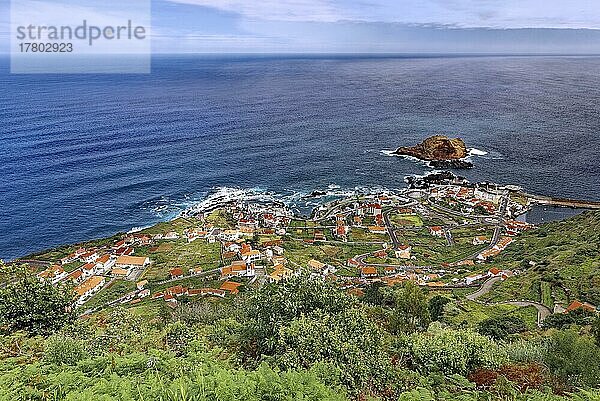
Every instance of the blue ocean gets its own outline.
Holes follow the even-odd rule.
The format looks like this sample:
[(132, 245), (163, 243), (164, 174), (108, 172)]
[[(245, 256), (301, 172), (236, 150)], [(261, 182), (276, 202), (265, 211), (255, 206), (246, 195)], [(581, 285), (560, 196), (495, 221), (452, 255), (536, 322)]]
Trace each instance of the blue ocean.
[(8, 260), (57, 245), (106, 236), (168, 219), (215, 191), (236, 188), (279, 194), (296, 200), (314, 190), (333, 189), (341, 191), (370, 188), (402, 188), (405, 176), (425, 173), (432, 170), (421, 163), (387, 155), (381, 151), (414, 144), (435, 133), (460, 137), (476, 152), (474, 169), (457, 172), (471, 180), (516, 184), (533, 193), (600, 201), (600, 57), (494, 57), (226, 56), (156, 56), (150, 75), (9, 75), (7, 58), (0, 60), (0, 258)]

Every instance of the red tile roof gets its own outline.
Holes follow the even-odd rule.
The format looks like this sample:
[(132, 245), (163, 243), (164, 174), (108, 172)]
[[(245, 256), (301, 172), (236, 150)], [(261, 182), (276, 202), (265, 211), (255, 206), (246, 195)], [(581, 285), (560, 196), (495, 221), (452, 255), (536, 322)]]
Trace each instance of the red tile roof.
[(230, 281), (226, 281), (221, 285), (220, 289), (223, 290), (231, 292), (231, 294), (235, 294), (239, 293), (238, 287), (242, 285), (242, 284), (236, 282)]

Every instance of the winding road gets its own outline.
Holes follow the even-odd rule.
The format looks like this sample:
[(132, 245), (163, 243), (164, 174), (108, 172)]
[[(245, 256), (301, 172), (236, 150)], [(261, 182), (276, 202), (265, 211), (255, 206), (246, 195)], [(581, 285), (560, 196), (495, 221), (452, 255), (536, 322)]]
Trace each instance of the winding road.
[(538, 302), (527, 300), (512, 300), (495, 303), (489, 303), (477, 301), (478, 298), (488, 293), (496, 282), (500, 281), (501, 277), (492, 277), (484, 282), (478, 290), (473, 293), (466, 296), (466, 298), (472, 301), (481, 303), (489, 306), (500, 305), (502, 304), (523, 307), (534, 307), (537, 311), (537, 325), (542, 326), (544, 320), (554, 312), (548, 307)]
[(501, 302), (501, 304), (506, 304), (523, 307), (528, 307), (532, 306), (536, 308), (538, 313), (537, 322), (538, 326), (541, 326), (543, 322), (548, 316), (552, 315), (552, 310), (546, 306), (537, 302), (530, 301), (524, 300), (516, 300), (512, 301)]
[(482, 296), (488, 293), (491, 289), (493, 285), (501, 279), (500, 277), (492, 277), (483, 283), (479, 289), (475, 292), (466, 296), (468, 300), (475, 301)]

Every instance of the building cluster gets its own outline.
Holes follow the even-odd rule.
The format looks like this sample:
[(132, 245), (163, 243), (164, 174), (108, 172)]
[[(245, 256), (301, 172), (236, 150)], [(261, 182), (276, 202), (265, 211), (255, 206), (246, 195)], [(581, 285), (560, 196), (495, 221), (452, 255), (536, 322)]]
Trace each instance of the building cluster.
[(239, 292), (239, 287), (243, 284), (231, 281), (225, 281), (220, 288), (203, 288), (195, 289), (180, 285), (176, 285), (166, 288), (165, 290), (156, 292), (151, 295), (151, 299), (162, 299), (171, 307), (176, 307), (179, 303), (178, 298), (185, 296), (188, 297), (195, 297), (199, 296), (203, 297), (208, 296), (224, 298), (227, 293), (236, 294)]
[(464, 278), (464, 284), (468, 286), (484, 281), (490, 278), (496, 277), (500, 277), (502, 281), (518, 273), (510, 270), (502, 270), (495, 268), (490, 268), (487, 272), (474, 274), (468, 276)]
[[(284, 255), (283, 241), (275, 236), (284, 235), (291, 218), (291, 214), (285, 207), (274, 204), (269, 205), (241, 202), (232, 202), (224, 207), (223, 211), (235, 220), (235, 228), (224, 229), (207, 224), (200, 228), (184, 230), (184, 234), (189, 242), (200, 239), (212, 243), (217, 242), (221, 244), (221, 258), (224, 265), (218, 269), (221, 279), (244, 278), (252, 280), (256, 279), (258, 272), (265, 275), (267, 280), (271, 282), (277, 282), (294, 274), (294, 270), (288, 267), (288, 263)], [(189, 276), (193, 277), (204, 273), (209, 274), (213, 271), (204, 272), (201, 267), (189, 268), (187, 275), (182, 268), (170, 269), (169, 274), (171, 280), (178, 280)], [(273, 240), (262, 241), (258, 244), (249, 241), (255, 238), (255, 234), (261, 234), (266, 236), (273, 235)], [(206, 218), (210, 211), (195, 216), (202, 222), (206, 222)]]
[(468, 187), (456, 185), (449, 185), (447, 186), (441, 186), (430, 189), (430, 197), (438, 201), (440, 201), (467, 214), (475, 214), (482, 211), (489, 215), (495, 214), (498, 206), (502, 198), (502, 192), (498, 190), (486, 189), (478, 187)]
[[(219, 208), (233, 223), (221, 228), (208, 217), (215, 211), (196, 212), (187, 217), (194, 217), (199, 224), (179, 232), (171, 231), (154, 234), (136, 233), (128, 234), (111, 244), (90, 248), (80, 248), (40, 273), (39, 277), (57, 284), (66, 280), (74, 283), (78, 306), (84, 303), (113, 279), (136, 280), (151, 262), (147, 256), (138, 256), (135, 249), (150, 247), (163, 240), (203, 241), (220, 244), (221, 267), (206, 272), (200, 267), (175, 267), (170, 270), (168, 282), (201, 275), (219, 275), (224, 282), (222, 287), (217, 289), (205, 288), (195, 289), (177, 285), (153, 294), (140, 282), (136, 291), (124, 295), (119, 301), (136, 303), (147, 297), (154, 299), (162, 298), (172, 306), (177, 305), (177, 298), (183, 296), (209, 296), (224, 297), (227, 293), (236, 294), (241, 280), (279, 282), (305, 269), (313, 275), (335, 279), (339, 267), (314, 259), (309, 260), (305, 265), (292, 269), (286, 258), (281, 236), (285, 235), (293, 216), (287, 207), (273, 203), (239, 201), (227, 203)], [(393, 208), (401, 215), (415, 215), (419, 205), (407, 208), (408, 197), (379, 194), (333, 202), (315, 212), (324, 221), (334, 222), (315, 227), (313, 237), (305, 242), (324, 242), (330, 236), (339, 241), (348, 242), (352, 230), (385, 236), (393, 227), (389, 227), (387, 212)], [(351, 288), (378, 280), (390, 285), (407, 280), (423, 286), (438, 287), (449, 285), (468, 285), (498, 273), (503, 280), (512, 272), (496, 272), (491, 268), (487, 273), (460, 279), (441, 279), (451, 273), (443, 268), (467, 265), (474, 266), (474, 260), (463, 261), (437, 269), (429, 267), (404, 269), (387, 264), (365, 263), (364, 256), (347, 259), (347, 266), (359, 273), (357, 278), (342, 277), (338, 284)], [(476, 214), (483, 210), (488, 214), (495, 214), (500, 207), (504, 208), (505, 189), (487, 186), (442, 185), (429, 188), (428, 196), (450, 206), (456, 206), (461, 212)], [(515, 220), (502, 221), (507, 235), (477, 255), (475, 261), (484, 262), (499, 254), (513, 241), (512, 237), (531, 228), (529, 224)], [(398, 242), (390, 231), (393, 248), (383, 243), (383, 248), (366, 256), (387, 262), (390, 257), (406, 261), (414, 259), (412, 245)], [(446, 227), (432, 226), (427, 228), (431, 235), (453, 241)], [(472, 241), (473, 245), (483, 245), (491, 242), (486, 236), (477, 235)]]
[(514, 236), (518, 235), (535, 227), (535, 226), (529, 223), (521, 221), (515, 220), (507, 220), (504, 224), (506, 231), (509, 236)]
[(502, 237), (494, 246), (485, 250), (478, 254), (477, 259), (478, 261), (482, 262), (499, 255), (509, 245), (514, 241), (513, 238), (507, 237)]
[(399, 266), (395, 267), (390, 265), (380, 268), (369, 265), (359, 266), (359, 277), (355, 278), (344, 278), (340, 282), (340, 286), (345, 289), (363, 286), (370, 283), (379, 282), (392, 286), (406, 281), (410, 281), (420, 286), (434, 288), (448, 285), (440, 280), (447, 275), (451, 272), (442, 269), (435, 269), (427, 267), (420, 267), (408, 270), (404, 269)]
[[(133, 256), (135, 252), (135, 247), (150, 245), (155, 239), (151, 236), (139, 234), (130, 234), (110, 245), (106, 245), (93, 248), (80, 248), (60, 259), (59, 263), (52, 265), (38, 274), (38, 278), (48, 280), (56, 285), (61, 282), (68, 282), (74, 285), (74, 290), (76, 297), (75, 305), (81, 305), (102, 288), (112, 278), (125, 278), (132, 277), (142, 272), (150, 263), (150, 259), (145, 256)], [(77, 268), (67, 271), (68, 265), (78, 264)]]

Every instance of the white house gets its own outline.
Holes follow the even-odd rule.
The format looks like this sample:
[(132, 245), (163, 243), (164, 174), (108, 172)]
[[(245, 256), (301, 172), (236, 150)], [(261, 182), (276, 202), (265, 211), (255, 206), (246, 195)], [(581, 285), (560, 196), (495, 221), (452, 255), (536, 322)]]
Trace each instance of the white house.
[(83, 275), (83, 279), (86, 279), (97, 274), (96, 268), (96, 264), (94, 263), (85, 263), (81, 268), (82, 273)]
[(250, 250), (250, 251), (243, 253), (242, 254), (242, 259), (247, 263), (252, 263), (256, 261), (259, 261), (262, 257), (262, 253), (258, 250)]
[(318, 273), (320, 273), (324, 275), (335, 273), (336, 269), (335, 267), (321, 262), (317, 260), (313, 259), (308, 262), (308, 268)]
[(97, 259), (95, 262), (96, 268), (96, 272), (100, 274), (103, 274), (111, 270), (114, 265), (115, 265), (116, 259), (111, 257), (109, 254), (105, 254)]
[(75, 292), (79, 297), (76, 303), (79, 305), (81, 305), (88, 299), (97, 292), (104, 286), (105, 282), (105, 278), (101, 276), (94, 276), (89, 278), (74, 288)]
[(475, 282), (487, 277), (489, 275), (485, 274), (476, 274), (474, 275), (473, 275), (465, 277), (465, 281), (466, 285), (470, 285), (474, 283)]
[(38, 276), (39, 278), (49, 280), (54, 284), (58, 283), (60, 281), (65, 278), (68, 274), (61, 266), (57, 265), (52, 265), (45, 270), (39, 273)]
[(434, 226), (429, 228), (430, 234), (437, 237), (443, 237), (445, 236), (443, 228), (439, 226)]
[(117, 268), (128, 270), (135, 268), (144, 268), (150, 263), (150, 259), (147, 257), (139, 257), (123, 255), (117, 258), (115, 264)]
[(79, 256), (79, 258), (82, 262), (87, 263), (91, 263), (95, 261), (98, 257), (98, 256), (97, 252), (93, 251), (82, 254), (82, 255)]
[(412, 248), (410, 245), (401, 245), (395, 250), (395, 254), (396, 258), (401, 259), (409, 259), (411, 258), (411, 254)]

